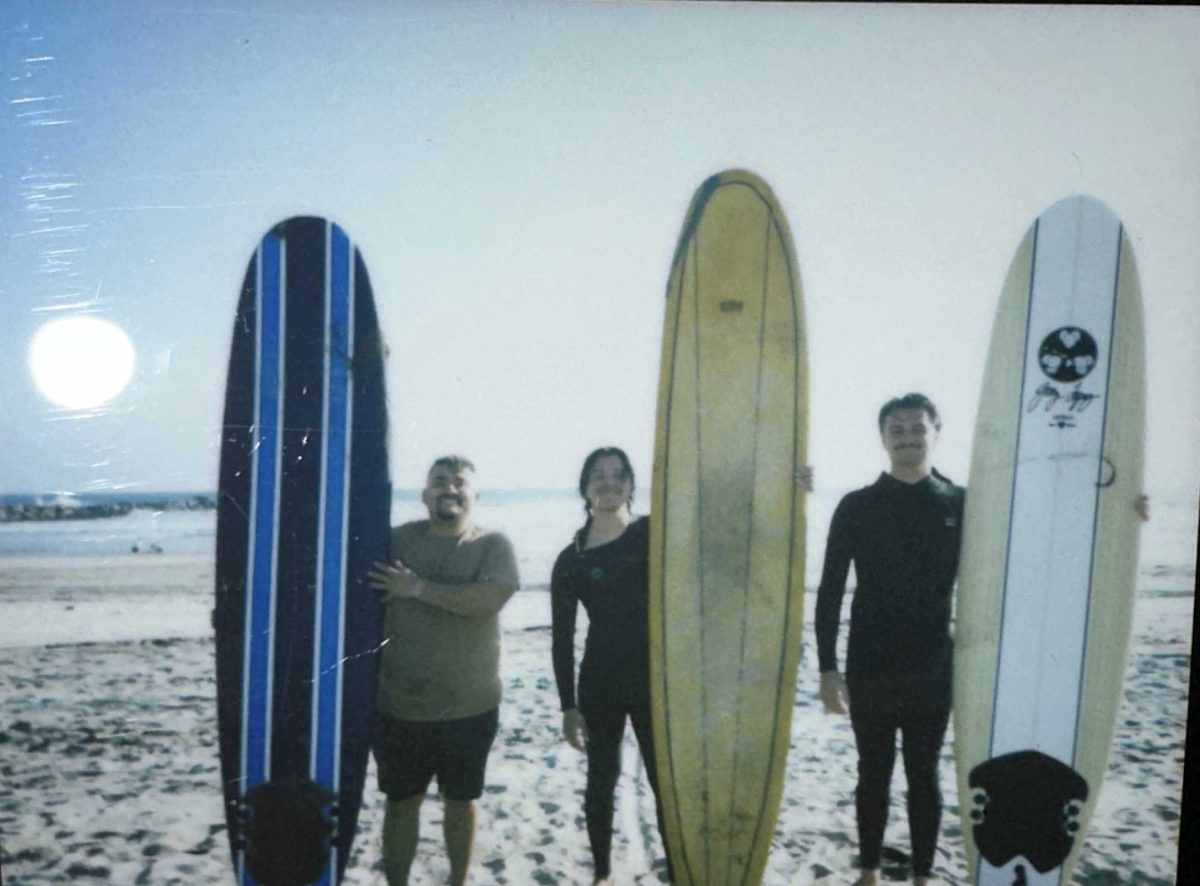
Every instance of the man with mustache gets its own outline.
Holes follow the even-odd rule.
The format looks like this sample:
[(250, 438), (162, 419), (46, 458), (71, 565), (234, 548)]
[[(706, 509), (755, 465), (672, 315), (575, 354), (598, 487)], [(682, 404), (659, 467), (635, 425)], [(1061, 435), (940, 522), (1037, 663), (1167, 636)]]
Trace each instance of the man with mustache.
[(445, 806), (443, 831), (452, 885), (465, 884), (475, 832), (475, 802), (482, 793), (487, 756), (497, 731), (501, 685), (499, 675), (500, 636), (498, 614), (520, 584), (513, 547), (505, 535), (476, 526), (469, 515), (478, 496), (473, 487), (475, 467), (467, 458), (452, 455), (437, 459), (429, 471), (422, 497), (430, 518), (400, 525), (391, 531), (391, 564), (377, 563), (368, 576), (370, 585), (383, 592), (385, 627), (373, 744), (381, 788), (387, 796), (383, 835), (383, 857), (388, 886), (406, 885), (418, 842), (420, 804), (434, 775)]
[[(876, 886), (878, 879), (897, 731), (901, 734), (908, 793), (913, 883), (924, 884), (930, 879), (942, 809), (937, 765), (950, 714), (952, 644), (950, 634), (952, 595), (959, 558), (964, 491), (929, 466), (941, 425), (935, 405), (924, 395), (912, 393), (885, 403), (877, 421), (890, 468), (871, 485), (844, 496), (833, 515), (817, 600), (815, 624), (820, 672), (820, 693), (826, 712), (849, 714), (859, 755), (856, 806), (862, 872), (856, 886)], [(839, 675), (836, 649), (842, 600), (850, 561), (854, 562), (858, 584), (852, 604), (845, 680)]]

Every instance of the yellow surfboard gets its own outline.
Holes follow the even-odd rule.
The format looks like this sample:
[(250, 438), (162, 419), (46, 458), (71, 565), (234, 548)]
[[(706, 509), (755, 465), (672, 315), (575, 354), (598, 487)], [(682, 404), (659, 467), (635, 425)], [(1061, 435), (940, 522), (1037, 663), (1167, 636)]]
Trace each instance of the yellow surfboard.
[(1098, 200), (1080, 196), (1059, 201), (1040, 216), (1023, 239), (1012, 262), (997, 309), (977, 419), (966, 506), (957, 603), (954, 673), (954, 715), (960, 803), (971, 880), (984, 886), (1058, 886), (1069, 882), (1103, 781), (1122, 689), (1134, 599), (1138, 528), (1134, 505), (1142, 484), (1144, 405), (1143, 326), (1141, 300), (1130, 239), (1117, 217)]
[(696, 191), (684, 223), (668, 284), (659, 393), (651, 510), (650, 625), (652, 711), (667, 842), (677, 884), (758, 884), (762, 879), (780, 803), (801, 641), (805, 543), (804, 494), (794, 484), (794, 468), (807, 462), (807, 370), (801, 288), (793, 244), (784, 215), (770, 188), (753, 173), (733, 169), (710, 178)]

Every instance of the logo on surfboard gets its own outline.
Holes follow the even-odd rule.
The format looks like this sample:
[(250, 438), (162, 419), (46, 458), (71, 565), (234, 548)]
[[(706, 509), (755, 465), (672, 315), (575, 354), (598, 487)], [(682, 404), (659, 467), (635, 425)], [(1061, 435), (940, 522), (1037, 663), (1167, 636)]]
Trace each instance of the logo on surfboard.
[(1057, 382), (1068, 383), (1081, 380), (1093, 370), (1097, 362), (1098, 349), (1094, 338), (1086, 331), (1077, 327), (1061, 327), (1048, 334), (1040, 345), (1038, 356), (1039, 366), (1048, 377)]
[[(1053, 412), (1050, 424), (1060, 429), (1076, 427), (1075, 414), (1084, 412), (1099, 396), (1082, 389), (1082, 381), (1098, 364), (1098, 347), (1092, 335), (1082, 328), (1066, 326), (1054, 330), (1043, 339), (1038, 351), (1038, 366), (1051, 382), (1044, 382), (1037, 387), (1027, 406), (1027, 411), (1031, 413), (1040, 407), (1047, 412)], [(1075, 384), (1070, 390), (1064, 391), (1052, 382), (1065, 385)]]

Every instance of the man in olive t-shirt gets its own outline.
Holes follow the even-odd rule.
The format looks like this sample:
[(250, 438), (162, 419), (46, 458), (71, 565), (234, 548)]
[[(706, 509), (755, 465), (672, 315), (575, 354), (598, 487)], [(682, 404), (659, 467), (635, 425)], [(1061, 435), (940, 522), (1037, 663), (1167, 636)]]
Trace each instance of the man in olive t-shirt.
[(369, 575), (370, 586), (384, 592), (385, 630), (373, 741), (381, 788), (387, 796), (383, 841), (384, 866), (389, 886), (406, 885), (418, 842), (420, 804), (434, 775), (445, 804), (444, 835), (453, 884), (465, 884), (475, 830), (475, 801), (482, 793), (486, 759), (497, 730), (500, 697), (498, 613), (519, 585), (512, 543), (502, 534), (474, 526), (469, 516), (477, 494), (473, 491), (474, 465), (462, 456), (439, 457), (430, 470), (422, 497), (430, 517), (391, 530), (391, 564), (377, 563)]

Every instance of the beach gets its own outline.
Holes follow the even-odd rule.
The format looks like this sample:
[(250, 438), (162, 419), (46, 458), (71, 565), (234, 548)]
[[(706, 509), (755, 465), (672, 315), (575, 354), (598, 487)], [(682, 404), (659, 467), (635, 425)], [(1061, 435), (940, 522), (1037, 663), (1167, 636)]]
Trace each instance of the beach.
[[(0, 685), (4, 686), (0, 742), (2, 864), (5, 884), (64, 882), (146, 884), (233, 882), (223, 816), (215, 713), (214, 648), (210, 629), (213, 560), (202, 552), (171, 553), (173, 539), (184, 534), (168, 527), (157, 535), (169, 551), (157, 556), (112, 553), (51, 556), (23, 546), (22, 553), (0, 557)], [(555, 505), (514, 504), (492, 515), (509, 519), (522, 561), (525, 586), (502, 612), (504, 702), (479, 813), (472, 883), (563, 884), (590, 883), (591, 862), (583, 816), (585, 758), (562, 741), (550, 655), (548, 571), (564, 522), (574, 519), (575, 503), (567, 496)], [(1195, 529), (1186, 511), (1144, 544), (1125, 688), (1110, 767), (1074, 881), (1086, 884), (1173, 884), (1177, 852), (1191, 645), (1194, 561), (1181, 542)], [(855, 752), (848, 720), (823, 714), (818, 699), (810, 588), (782, 806), (764, 882), (770, 885), (852, 882), (858, 860), (854, 810)], [(665, 877), (651, 794), (629, 730), (617, 798), (614, 870), (618, 884), (653, 884)], [(372, 762), (346, 884), (381, 884), (380, 845), (383, 805)], [(943, 883), (966, 882), (950, 734), (940, 759), (945, 808), (934, 874)], [(445, 883), (448, 869), (441, 847), (441, 806), (431, 794), (423, 806), (421, 840), (412, 883)], [(896, 766), (883, 872), (886, 879), (904, 878), (908, 840), (902, 767)], [(212, 517), (180, 516), (180, 527)]]

